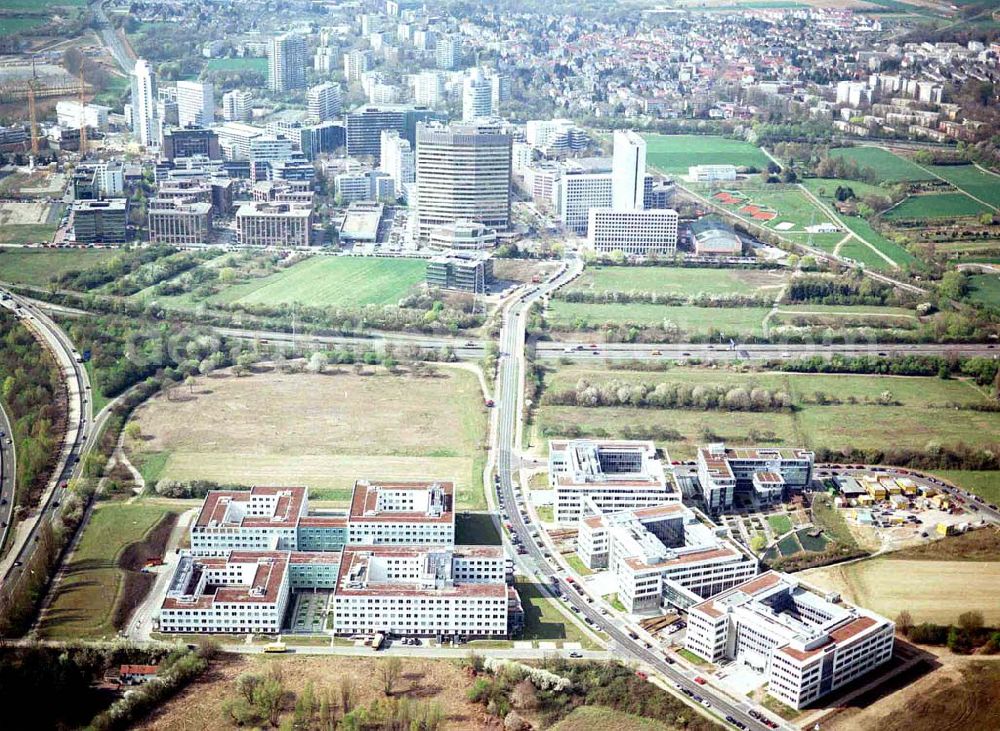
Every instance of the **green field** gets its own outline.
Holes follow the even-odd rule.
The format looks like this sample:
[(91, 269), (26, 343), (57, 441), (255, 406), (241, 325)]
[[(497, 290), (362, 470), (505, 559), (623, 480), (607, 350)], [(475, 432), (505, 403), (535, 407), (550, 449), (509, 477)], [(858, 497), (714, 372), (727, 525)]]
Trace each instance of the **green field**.
[(97, 506), (85, 528), (76, 551), (70, 557), (63, 580), (55, 589), (55, 596), (40, 629), (41, 636), (47, 639), (111, 638), (117, 633), (112, 623), (113, 611), (123, 586), (123, 571), (116, 564), (122, 552), (128, 545), (142, 540), (157, 523), (173, 509), (164, 505), (149, 503), (106, 503)]
[[(986, 207), (962, 193), (938, 193), (912, 196), (885, 213), (884, 217), (889, 220), (906, 220), (944, 218), (974, 217), (988, 211)], [(1000, 178), (996, 184), (1000, 187)]]
[(830, 154), (834, 156), (854, 160), (863, 168), (870, 168), (874, 170), (880, 182), (920, 181), (933, 179), (934, 175), (914, 163), (887, 150), (876, 147), (853, 147), (830, 150)]
[(321, 307), (328, 306), (352, 307), (368, 305), (394, 305), (424, 280), (426, 264), (424, 260), (375, 258), (315, 256), (296, 264), (278, 273), (228, 288), (210, 298), (209, 303), (231, 303), (274, 306), (296, 302), (304, 305)]
[(1000, 274), (994, 273), (990, 274), (980, 274), (969, 276), (969, 293), (968, 297), (971, 301), (990, 306), (1000, 307)]
[(791, 521), (787, 515), (776, 515), (772, 516), (768, 516), (767, 520), (772, 530), (776, 536), (780, 536), (791, 531), (792, 527)]
[(0, 36), (5, 36), (21, 34), (46, 23), (48, 19), (44, 17), (31, 15), (33, 16), (14, 16), (0, 17)]
[(594, 645), (574, 623), (563, 615), (557, 605), (558, 601), (543, 594), (538, 584), (531, 583), (523, 577), (517, 577), (515, 584), (523, 605), (525, 620), (523, 640), (563, 640), (579, 642), (588, 648)]
[[(854, 216), (841, 216), (840, 220), (848, 229), (871, 244), (901, 267), (918, 260), (901, 246), (887, 239), (873, 229), (866, 219)], [(865, 255), (865, 258), (858, 258), (867, 265), (877, 269), (888, 269), (892, 266), (881, 257)], [(844, 251), (849, 245), (845, 244), (842, 250), (842, 255), (857, 259)]]
[(695, 296), (703, 293), (714, 295), (749, 295), (760, 294), (768, 290), (774, 293), (788, 281), (787, 272), (707, 268), (603, 266), (589, 266), (566, 290), (571, 291), (578, 290), (599, 292), (610, 291), (653, 293), (666, 295)]
[(0, 227), (0, 243), (18, 245), (39, 243), (43, 244), (51, 242), (57, 230), (57, 226), (53, 224), (7, 224)]
[[(594, 386), (616, 380), (622, 383), (681, 384), (691, 387), (762, 388), (789, 394), (794, 410), (761, 413), (720, 410), (553, 406), (543, 404), (538, 410), (536, 422), (546, 437), (560, 436), (566, 424), (579, 428), (581, 432), (621, 437), (623, 427), (675, 429), (682, 439), (664, 443), (673, 459), (692, 459), (697, 446), (705, 442), (704, 429), (734, 445), (756, 443), (750, 432), (774, 432), (774, 440), (766, 442), (778, 446), (831, 447), (902, 447), (923, 449), (932, 441), (945, 446), (962, 444), (989, 446), (995, 443), (995, 434), (1000, 432), (1000, 413), (949, 408), (948, 403), (964, 404), (985, 403), (986, 394), (968, 382), (925, 377), (911, 378), (876, 376), (767, 373), (745, 374), (732, 371), (677, 367), (664, 372), (609, 370), (602, 364), (578, 364), (559, 366), (546, 375), (546, 391), (574, 390), (581, 378)], [(884, 406), (877, 403), (885, 390), (901, 405)], [(817, 404), (817, 392), (842, 403)], [(886, 434), (892, 434), (891, 444), (886, 443)]]
[(803, 186), (815, 195), (829, 200), (833, 200), (837, 187), (851, 188), (858, 197), (866, 195), (884, 195), (888, 192), (880, 186), (854, 180), (831, 178), (805, 178), (800, 181)]
[(241, 71), (245, 70), (256, 71), (265, 75), (267, 74), (268, 64), (267, 58), (261, 57), (238, 57), (236, 58), (214, 58), (209, 60), (205, 67), (205, 71)]
[(501, 537), (491, 515), (487, 513), (475, 513), (461, 512), (456, 514), (455, 523), (455, 544), (460, 545), (501, 545)]
[(761, 307), (719, 308), (687, 306), (667, 306), (641, 303), (619, 304), (604, 304), (574, 303), (553, 299), (548, 310), (548, 321), (552, 330), (585, 330), (606, 325), (621, 325), (630, 324), (650, 326), (662, 326), (668, 321), (687, 334), (704, 334), (713, 330), (731, 334), (763, 334), (762, 323), (769, 310)]
[(990, 503), (1000, 503), (1000, 472), (987, 471), (938, 470), (934, 474), (947, 480), (962, 488), (982, 497)]
[(643, 136), (647, 143), (647, 161), (649, 166), (665, 172), (687, 174), (689, 166), (708, 164), (732, 164), (738, 166), (752, 166), (761, 169), (766, 168), (770, 160), (760, 149), (746, 142), (715, 136), (685, 135), (660, 135), (650, 134)]
[(85, 270), (102, 263), (117, 255), (117, 251), (109, 249), (64, 250), (28, 249), (0, 249), (0, 280), (10, 283), (37, 286), (47, 286), (53, 278), (71, 271)]
[(1000, 176), (983, 171), (973, 165), (963, 165), (959, 166), (932, 166), (929, 170), (969, 194), (995, 207), (1000, 207)]

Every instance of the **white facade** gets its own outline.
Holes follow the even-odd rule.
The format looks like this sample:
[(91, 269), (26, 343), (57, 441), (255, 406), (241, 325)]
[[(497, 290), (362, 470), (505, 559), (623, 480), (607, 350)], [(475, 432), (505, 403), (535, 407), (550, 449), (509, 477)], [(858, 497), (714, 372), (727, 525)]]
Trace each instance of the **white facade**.
[(690, 608), (685, 645), (690, 652), (711, 662), (734, 660), (767, 678), (767, 692), (793, 708), (803, 708), (836, 689), (868, 673), (891, 658), (894, 639), (894, 624), (884, 617), (845, 603), (836, 595), (825, 595), (801, 585), (791, 576), (769, 572)]
[(224, 120), (229, 121), (244, 122), (250, 119), (252, 108), (252, 92), (243, 90), (233, 90), (223, 94), (222, 102), (223, 116)]
[(134, 66), (131, 79), (132, 89), (133, 130), (140, 144), (145, 147), (153, 147), (159, 145), (159, 123), (157, 115), (157, 101), (156, 76), (146, 60), (138, 59)]
[(566, 228), (580, 235), (587, 234), (591, 208), (610, 208), (612, 198), (612, 175), (608, 173), (566, 173), (560, 179), (556, 195), (559, 217)]
[(236, 214), (237, 233), (238, 243), (242, 246), (306, 247), (310, 245), (313, 209), (311, 205), (300, 205), (289, 203), (248, 202), (241, 205)]
[(626, 210), (590, 208), (588, 223), (588, 245), (598, 253), (609, 254), (617, 251), (629, 256), (670, 255), (675, 254), (678, 237), (678, 213), (672, 209)]
[(108, 115), (110, 108), (105, 106), (93, 104), (81, 104), (77, 101), (61, 100), (56, 103), (57, 124), (62, 128), (77, 129), (84, 125), (92, 129), (103, 131), (108, 130)]
[(579, 524), (577, 551), (585, 565), (593, 569), (608, 568), (615, 577), (619, 599), (629, 612), (657, 611), (669, 605), (685, 608), (700, 600), (731, 588), (757, 574), (757, 560), (733, 542), (726, 528), (715, 525), (707, 518), (677, 502), (605, 514), (592, 505), (596, 514), (583, 518)]
[(628, 211), (644, 209), (644, 200), (646, 160), (646, 142), (636, 132), (619, 130), (614, 132), (612, 167), (612, 208), (617, 211)]
[(348, 83), (360, 83), (362, 79), (363, 74), (370, 70), (374, 63), (372, 51), (367, 50), (354, 50), (344, 54), (343, 58), (344, 66), (344, 72)]
[(386, 544), (453, 544), (455, 519), (453, 510), (454, 490), (452, 483), (402, 482), (397, 483), (358, 481), (355, 485), (348, 517), (348, 541), (353, 544), (375, 545)]
[(704, 165), (690, 166), (688, 169), (688, 179), (692, 182), (714, 182), (735, 181), (737, 178), (736, 166), (724, 164), (717, 164), (715, 165)]
[(283, 34), (270, 39), (268, 43), (268, 88), (274, 91), (289, 91), (305, 87), (306, 46), (304, 37), (294, 34)]
[(613, 512), (680, 501), (681, 493), (671, 474), (667, 475), (660, 460), (656, 458), (656, 448), (651, 441), (606, 441), (577, 440), (573, 441), (549, 441), (549, 483), (555, 494), (554, 517), (558, 524), (574, 524), (586, 515), (591, 504), (602, 512)]
[(812, 477), (813, 453), (807, 450), (770, 448), (726, 448), (725, 444), (717, 443), (699, 449), (697, 457), (698, 477), (707, 509), (713, 513), (732, 509), (735, 491), (739, 488), (749, 491), (754, 499), (760, 503), (774, 502), (784, 490), (785, 486), (800, 489), (808, 485)]
[(462, 43), (459, 36), (449, 35), (438, 38), (435, 51), (436, 62), (437, 68), (448, 70), (455, 69), (461, 58)]
[(414, 99), (415, 105), (436, 108), (444, 102), (445, 96), (444, 80), (441, 73), (434, 71), (423, 71), (412, 77)]
[(380, 163), (379, 167), (393, 179), (395, 195), (397, 198), (402, 194), (404, 186), (415, 182), (415, 166), (414, 153), (408, 140), (401, 137), (396, 130), (383, 130), (381, 134)]
[(499, 546), (449, 547), (349, 546), (344, 552), (338, 583), (334, 597), (334, 630), (336, 634), (372, 633), (381, 631), (406, 635), (507, 636), (508, 630), (509, 590), (505, 582), (507, 563)]
[(469, 69), (463, 81), (462, 97), (463, 121), (471, 121), (483, 117), (491, 117), (494, 112), (492, 83), (479, 68)]
[(339, 118), (342, 114), (342, 95), (340, 85), (332, 82), (326, 82), (310, 88), (307, 93), (307, 101), (310, 117), (319, 121), (325, 121)]
[(417, 196), (417, 224), (419, 237), (425, 241), (433, 227), (462, 220), (476, 221), (495, 229), (506, 229), (510, 222), (511, 190), (511, 137), (505, 134), (483, 133), (473, 125), (418, 125), (415, 159)]
[(177, 82), (177, 96), (178, 124), (182, 127), (190, 126), (205, 127), (213, 124), (215, 120), (215, 105), (213, 84), (205, 82), (181, 80)]

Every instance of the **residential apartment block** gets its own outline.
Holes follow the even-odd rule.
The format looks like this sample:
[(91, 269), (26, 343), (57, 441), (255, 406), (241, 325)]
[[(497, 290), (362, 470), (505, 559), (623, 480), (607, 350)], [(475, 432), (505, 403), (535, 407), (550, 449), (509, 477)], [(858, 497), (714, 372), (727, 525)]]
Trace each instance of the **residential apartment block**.
[(587, 515), (587, 498), (601, 513), (614, 512), (671, 502), (681, 502), (681, 493), (672, 474), (665, 473), (652, 441), (616, 441), (575, 440), (571, 441), (549, 441), (549, 482), (555, 493), (554, 519), (559, 524), (574, 524)]
[(704, 501), (709, 512), (714, 513), (732, 509), (736, 490), (745, 491), (756, 503), (771, 504), (780, 501), (786, 488), (802, 489), (811, 481), (814, 453), (800, 449), (760, 448), (727, 448), (722, 442), (698, 449), (697, 457), (698, 477)]
[(835, 594), (823, 594), (800, 584), (794, 577), (770, 571), (689, 609), (685, 646), (691, 652), (713, 663), (731, 659), (767, 677), (767, 692), (795, 709), (805, 707), (838, 688), (870, 672), (891, 658), (894, 639), (894, 623), (862, 608), (846, 604)]
[(675, 502), (649, 507), (606, 513), (594, 508), (596, 514), (585, 517), (579, 523), (577, 554), (590, 569), (610, 569), (617, 583), (618, 598), (629, 612), (657, 611), (668, 605), (685, 608), (752, 578), (757, 572), (757, 560), (732, 540), (727, 529), (716, 525), (705, 516)]
[(274, 203), (255, 201), (242, 204), (237, 211), (236, 217), (238, 243), (243, 246), (306, 247), (310, 245), (313, 210), (311, 205), (302, 205), (291, 203)]
[(149, 202), (148, 213), (149, 240), (153, 243), (185, 246), (208, 244), (211, 234), (213, 205), (209, 202), (179, 198), (154, 198)]

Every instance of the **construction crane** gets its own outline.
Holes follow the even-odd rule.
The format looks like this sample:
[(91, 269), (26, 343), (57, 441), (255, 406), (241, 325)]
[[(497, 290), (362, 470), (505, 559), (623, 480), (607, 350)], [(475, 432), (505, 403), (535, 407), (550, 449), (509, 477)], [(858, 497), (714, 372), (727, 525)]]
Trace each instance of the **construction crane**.
[(84, 95), (85, 87), (83, 71), (83, 64), (81, 63), (79, 75), (80, 86), (79, 93), (80, 117), (79, 115), (80, 129), (79, 152), (81, 160), (85, 158), (87, 149), (87, 129), (85, 109), (85, 100)]
[(27, 93), (30, 123), (31, 141), (32, 159), (38, 158), (39, 153), (39, 145), (36, 112), (35, 93), (35, 79), (33, 78), (29, 84)]

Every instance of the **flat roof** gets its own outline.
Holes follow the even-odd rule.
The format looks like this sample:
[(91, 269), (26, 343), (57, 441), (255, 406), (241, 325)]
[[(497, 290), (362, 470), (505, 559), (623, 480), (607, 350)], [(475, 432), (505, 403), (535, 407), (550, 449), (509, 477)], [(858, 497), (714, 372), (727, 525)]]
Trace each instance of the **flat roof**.
[[(454, 522), (454, 484), (449, 481), (422, 481), (376, 482), (359, 480), (355, 483), (349, 513), (349, 522), (408, 523), (440, 523), (445, 524)], [(379, 496), (381, 492), (399, 492), (400, 490), (427, 493), (427, 508), (423, 511), (407, 511), (391, 509), (379, 505)], [(438, 499), (442, 502), (433, 507), (430, 502)], [(435, 491), (439, 492), (438, 496), (432, 495)]]

